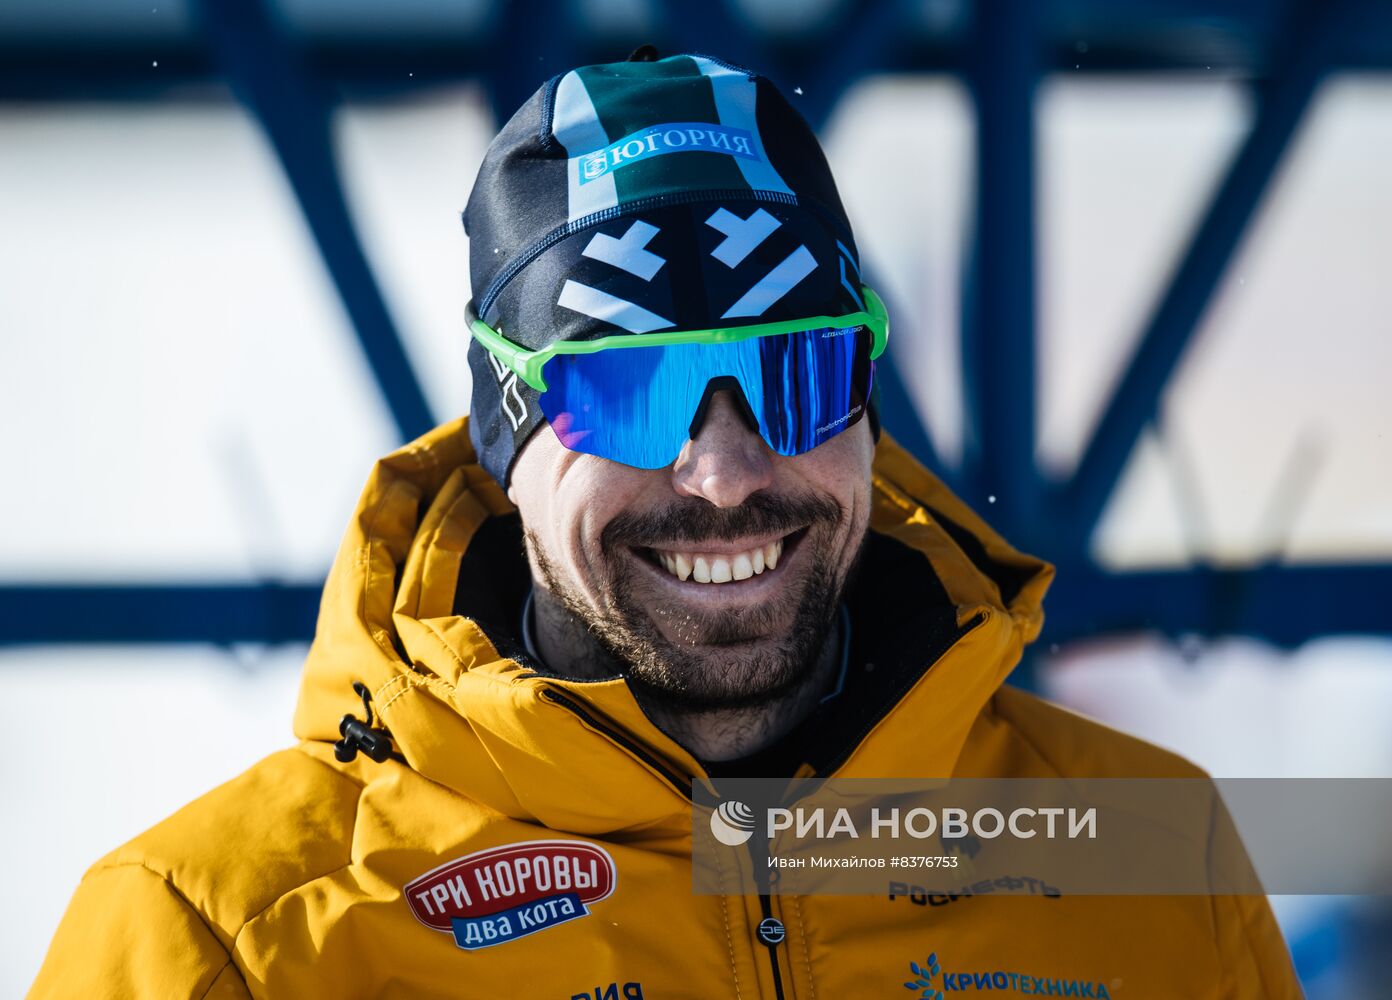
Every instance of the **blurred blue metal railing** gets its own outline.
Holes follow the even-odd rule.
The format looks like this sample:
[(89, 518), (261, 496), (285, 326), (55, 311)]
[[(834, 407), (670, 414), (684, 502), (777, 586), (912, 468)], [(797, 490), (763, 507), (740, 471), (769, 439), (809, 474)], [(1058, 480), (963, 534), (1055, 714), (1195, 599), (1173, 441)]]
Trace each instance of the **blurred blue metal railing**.
[[(23, 38), (25, 9), (38, 19), (75, 0), (24, 0), (0, 20), (0, 99), (61, 100), (95, 95), (162, 100), (192, 82), (225, 82), (261, 123), (288, 177), (403, 441), (434, 422), (349, 215), (330, 141), (329, 120), (339, 92), (399, 90), (463, 78), (482, 79), (501, 122), (549, 75), (578, 64), (621, 58), (635, 43), (654, 40), (663, 51), (708, 51), (759, 69), (788, 88), (806, 81), (799, 107), (819, 130), (852, 83), (878, 72), (950, 72), (969, 84), (977, 115), (974, 238), (965, 270), (962, 333), (968, 433), (962, 468), (947, 468), (936, 453), (896, 369), (881, 379), (885, 425), (975, 506), (997, 497), (989, 515), (1009, 539), (1058, 563), (1061, 573), (1048, 601), (1047, 642), (1139, 629), (1175, 636), (1244, 634), (1287, 647), (1340, 631), (1392, 634), (1383, 596), (1392, 593), (1392, 565), (1279, 565), (1117, 573), (1099, 568), (1088, 554), (1092, 532), (1142, 431), (1156, 419), (1159, 402), (1255, 214), (1321, 79), (1335, 69), (1392, 69), (1392, 5), (1371, 0), (1198, 1), (1152, 0), (1121, 5), (1105, 0), (831, 3), (814, 20), (759, 28), (751, 12), (792, 9), (753, 1), (618, 5), (630, 18), (596, 30), (578, 4), (554, 0), (477, 1), (456, 24), (413, 4), (394, 16), (357, 2), (270, 5), (269, 0), (203, 0), (176, 7), (175, 24), (143, 36), (138, 22), (106, 39), (52, 33)], [(1213, 65), (1251, 78), (1258, 109), (1254, 127), (1219, 185), (1070, 479), (1056, 483), (1035, 462), (1034, 91), (1045, 74), (1079, 63), (1073, 40), (1088, 38), (1086, 69), (1112, 72)], [(170, 582), (166, 584), (0, 585), (0, 643), (295, 641), (312, 635), (318, 583)], [(323, 26), (348, 16), (399, 18), (397, 34), (334, 33)], [(135, 71), (131, 51), (156, 52), (165, 67), (158, 83)], [(1028, 659), (1016, 681), (1031, 684)], [(912, 316), (895, 327), (913, 331)]]

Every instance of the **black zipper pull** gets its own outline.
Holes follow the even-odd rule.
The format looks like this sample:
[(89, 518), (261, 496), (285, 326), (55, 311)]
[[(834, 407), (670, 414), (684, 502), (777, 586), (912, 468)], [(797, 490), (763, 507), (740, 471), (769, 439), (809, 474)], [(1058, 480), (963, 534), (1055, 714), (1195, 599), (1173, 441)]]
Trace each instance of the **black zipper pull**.
[(366, 716), (365, 722), (348, 713), (342, 717), (339, 728), (342, 738), (334, 744), (336, 759), (343, 763), (351, 762), (360, 751), (375, 762), (381, 763), (393, 756), (390, 733), (386, 730), (372, 728), (374, 717), (370, 704), (371, 696), (367, 686), (355, 680), (353, 688), (362, 700)]

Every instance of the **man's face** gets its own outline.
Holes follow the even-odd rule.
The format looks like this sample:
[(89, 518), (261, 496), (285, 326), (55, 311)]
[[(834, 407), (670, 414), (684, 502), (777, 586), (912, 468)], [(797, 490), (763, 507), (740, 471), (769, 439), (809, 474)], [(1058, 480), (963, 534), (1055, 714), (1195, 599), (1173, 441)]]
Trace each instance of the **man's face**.
[(635, 686), (669, 704), (698, 710), (756, 704), (793, 689), (817, 661), (868, 528), (873, 440), (865, 419), (811, 451), (791, 458), (777, 455), (741, 420), (727, 391), (714, 396), (704, 423), (670, 468), (647, 471), (565, 449), (549, 427), (539, 428), (518, 456), (508, 494), (521, 511), (534, 578), (621, 663)]

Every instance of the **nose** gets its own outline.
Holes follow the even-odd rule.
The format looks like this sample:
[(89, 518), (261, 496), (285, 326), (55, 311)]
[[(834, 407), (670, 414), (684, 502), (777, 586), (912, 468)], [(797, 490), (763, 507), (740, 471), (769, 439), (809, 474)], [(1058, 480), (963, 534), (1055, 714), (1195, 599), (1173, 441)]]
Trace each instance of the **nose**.
[(687, 441), (672, 468), (672, 486), (679, 495), (702, 497), (718, 507), (737, 507), (753, 492), (771, 486), (773, 479), (773, 452), (756, 432), (751, 431), (738, 410), (731, 390), (720, 390), (712, 396), (704, 421), (694, 438)]

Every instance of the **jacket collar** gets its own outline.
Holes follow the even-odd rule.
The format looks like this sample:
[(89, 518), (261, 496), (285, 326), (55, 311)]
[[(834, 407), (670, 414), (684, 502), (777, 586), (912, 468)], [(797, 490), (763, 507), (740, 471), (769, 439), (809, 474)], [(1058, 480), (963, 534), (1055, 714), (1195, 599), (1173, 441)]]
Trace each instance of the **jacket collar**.
[[(690, 780), (703, 774), (698, 761), (649, 722), (622, 679), (589, 682), (546, 676), (523, 650), (515, 616), (529, 579), (516, 534), (514, 510), (502, 491), (475, 461), (465, 418), (438, 428), (375, 465), (326, 583), (295, 718), (295, 734), (305, 740), (335, 741), (342, 716), (362, 713), (352, 682), (367, 684), (376, 711), (409, 765), (421, 774), (506, 815), (574, 833), (594, 835), (687, 826)], [(950, 775), (975, 717), (1043, 625), (1040, 602), (1054, 572), (1051, 566), (1014, 550), (891, 439), (883, 434), (874, 459), (871, 537), (859, 581), (847, 596), (856, 638), (846, 690), (818, 737), (816, 757), (802, 772), (841, 777), (940, 777)]]

